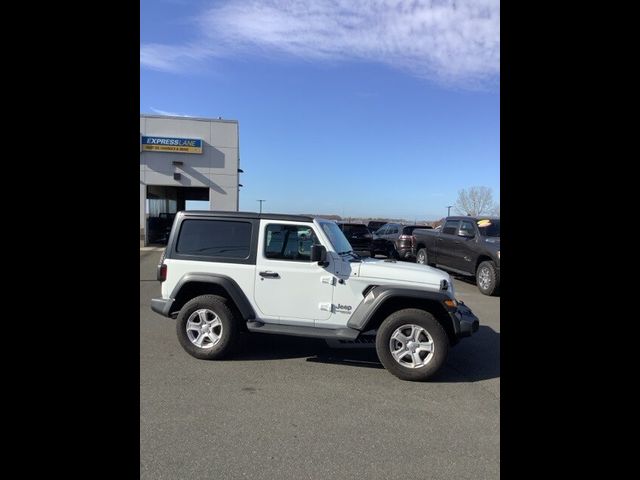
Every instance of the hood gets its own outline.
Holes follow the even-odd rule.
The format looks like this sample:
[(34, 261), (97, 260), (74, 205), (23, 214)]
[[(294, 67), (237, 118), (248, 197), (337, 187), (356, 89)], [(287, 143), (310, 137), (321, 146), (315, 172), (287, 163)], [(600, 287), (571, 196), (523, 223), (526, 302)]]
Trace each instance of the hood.
[(390, 262), (379, 259), (365, 258), (360, 265), (359, 274), (360, 279), (370, 278), (368, 279), (383, 280), (379, 284), (413, 285), (417, 287), (425, 287), (435, 290), (439, 290), (441, 280), (445, 279), (452, 285), (451, 279), (448, 273), (438, 269), (424, 265), (405, 262), (395, 261)]

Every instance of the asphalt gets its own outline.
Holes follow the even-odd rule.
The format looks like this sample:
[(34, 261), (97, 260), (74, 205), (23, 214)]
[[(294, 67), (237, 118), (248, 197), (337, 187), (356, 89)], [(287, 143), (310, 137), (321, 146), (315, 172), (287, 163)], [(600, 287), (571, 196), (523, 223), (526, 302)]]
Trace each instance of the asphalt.
[(458, 298), (464, 301), (481, 320), (480, 330), (451, 349), (446, 365), (429, 383), (402, 382), (382, 368), (373, 349), (331, 350), (324, 341), (262, 334), (246, 335), (237, 354), (225, 361), (202, 361), (191, 357), (178, 345), (174, 321), (151, 312), (150, 299), (160, 294), (160, 284), (154, 278), (160, 251), (140, 250), (140, 473), (142, 479), (395, 479), (418, 478), (451, 479), (498, 479), (500, 458), (500, 298), (481, 295), (473, 283), (455, 277), (454, 282)]

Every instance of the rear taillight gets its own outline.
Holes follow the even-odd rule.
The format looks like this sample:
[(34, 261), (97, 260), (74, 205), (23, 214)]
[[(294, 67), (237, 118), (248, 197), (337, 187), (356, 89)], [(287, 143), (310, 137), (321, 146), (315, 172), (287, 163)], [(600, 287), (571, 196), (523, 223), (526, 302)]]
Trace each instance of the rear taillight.
[(401, 241), (405, 241), (408, 242), (412, 245), (415, 245), (416, 241), (416, 237), (412, 235), (406, 235), (404, 234), (399, 237), (400, 242)]
[(161, 282), (165, 281), (166, 280), (167, 272), (167, 265), (163, 263), (163, 264), (158, 265), (157, 274), (157, 280)]

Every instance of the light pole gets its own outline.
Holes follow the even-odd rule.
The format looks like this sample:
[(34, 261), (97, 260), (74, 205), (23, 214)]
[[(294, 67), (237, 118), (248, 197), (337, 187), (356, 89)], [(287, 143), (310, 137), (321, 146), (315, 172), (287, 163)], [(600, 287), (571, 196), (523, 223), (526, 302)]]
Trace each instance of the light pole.
[(267, 200), (264, 200), (260, 199), (256, 201), (260, 202), (260, 213), (262, 213), (262, 203), (266, 201)]
[(450, 210), (453, 206), (451, 205), (449, 206), (447, 206), (448, 212), (447, 216), (450, 216)]

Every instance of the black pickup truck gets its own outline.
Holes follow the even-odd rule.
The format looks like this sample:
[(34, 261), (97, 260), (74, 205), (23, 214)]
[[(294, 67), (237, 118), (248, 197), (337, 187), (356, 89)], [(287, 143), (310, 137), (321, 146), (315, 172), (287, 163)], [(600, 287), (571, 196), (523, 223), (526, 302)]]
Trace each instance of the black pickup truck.
[(486, 295), (493, 295), (499, 293), (500, 281), (500, 218), (460, 216), (462, 217), (447, 217), (441, 231), (414, 229), (413, 234), (416, 239), (416, 262), (434, 266), (457, 273), (465, 275), (475, 276), (477, 285), (480, 292)]

